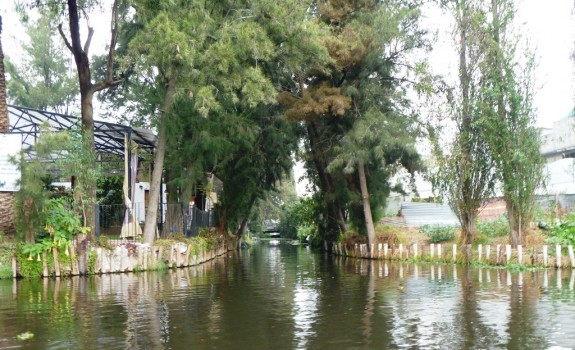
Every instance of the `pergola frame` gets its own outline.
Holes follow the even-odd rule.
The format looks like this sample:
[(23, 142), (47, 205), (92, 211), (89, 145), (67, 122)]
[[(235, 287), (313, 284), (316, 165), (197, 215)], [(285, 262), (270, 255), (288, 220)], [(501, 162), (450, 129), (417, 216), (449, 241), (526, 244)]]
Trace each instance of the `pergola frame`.
[[(94, 120), (94, 138), (95, 150), (100, 163), (119, 163), (124, 169), (124, 160), (126, 156), (130, 165), (132, 157), (132, 147), (126, 147), (126, 141), (129, 146), (133, 142), (138, 144), (139, 158), (146, 159), (152, 159), (155, 148), (157, 137), (151, 130), (102, 121)], [(66, 131), (81, 126), (81, 119), (73, 116), (18, 106), (8, 105), (11, 134), (21, 134), (22, 150), (29, 151), (36, 142), (41, 130), (42, 125), (47, 123), (54, 131)], [(128, 171), (128, 182), (131, 176)], [(129, 150), (126, 155), (125, 149)]]

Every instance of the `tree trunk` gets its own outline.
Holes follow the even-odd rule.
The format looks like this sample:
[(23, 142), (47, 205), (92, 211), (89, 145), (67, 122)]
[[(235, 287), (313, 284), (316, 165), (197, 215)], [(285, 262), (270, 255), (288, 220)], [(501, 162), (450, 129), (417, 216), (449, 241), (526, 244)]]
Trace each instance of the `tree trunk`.
[(521, 228), (519, 224), (520, 220), (519, 213), (514, 209), (512, 201), (510, 199), (506, 199), (506, 206), (510, 231), (510, 236), (511, 244), (514, 248), (518, 245), (522, 244), (522, 232)]
[(237, 230), (235, 235), (236, 237), (236, 250), (239, 250), (241, 247), (241, 240), (245, 231), (247, 224), (247, 218), (244, 218), (241, 222), (239, 229)]
[[(335, 192), (329, 175), (326, 171), (327, 165), (323, 161), (317, 145), (319, 136), (316, 130), (316, 125), (312, 122), (307, 122), (308, 139), (309, 139), (313, 162), (318, 173), (319, 185), (323, 193), (327, 194), (328, 196), (332, 196)], [(326, 229), (331, 230), (337, 230), (337, 233), (343, 233), (347, 232), (345, 221), (341, 207), (332, 199), (326, 200), (328, 207), (328, 214), (335, 225), (331, 225)], [(336, 237), (328, 237), (326, 238), (335, 240)]]
[(462, 223), (461, 237), (460, 235), (462, 245), (469, 244), (473, 244), (474, 236), (476, 229), (476, 221), (477, 213), (472, 211), (473, 212), (462, 212), (462, 219), (461, 225)]
[(146, 213), (144, 230), (143, 234), (145, 243), (152, 245), (154, 241), (156, 229), (158, 212), (158, 203), (160, 199), (161, 190), (160, 186), (162, 177), (167, 140), (166, 129), (166, 122), (172, 106), (172, 101), (175, 88), (176, 79), (175, 74), (169, 81), (167, 85), (162, 108), (160, 112), (158, 127), (158, 139), (154, 157), (154, 167), (150, 187), (148, 207)]
[(359, 162), (357, 167), (358, 169), (360, 185), (364, 215), (368, 238), (368, 242), (370, 245), (375, 243), (375, 231), (371, 209), (369, 199), (369, 195), (365, 171), (365, 166), (363, 162)]

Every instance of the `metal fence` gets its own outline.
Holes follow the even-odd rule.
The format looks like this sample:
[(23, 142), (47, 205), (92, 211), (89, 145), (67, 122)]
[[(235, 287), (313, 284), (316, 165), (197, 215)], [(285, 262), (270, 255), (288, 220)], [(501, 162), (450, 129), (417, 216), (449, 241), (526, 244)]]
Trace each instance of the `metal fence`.
[[(192, 205), (190, 206), (179, 203), (163, 203), (159, 208), (157, 223), (159, 232), (162, 237), (167, 237), (171, 234), (181, 233), (189, 237), (197, 235), (201, 227), (214, 227), (214, 219), (213, 210), (207, 211), (203, 211)], [(96, 230), (95, 234), (97, 237), (101, 235), (108, 236), (114, 238), (119, 238), (121, 234), (126, 208), (124, 204), (116, 204), (112, 205), (96, 205)], [(143, 223), (144, 212), (143, 203), (136, 203), (134, 212), (137, 222)]]

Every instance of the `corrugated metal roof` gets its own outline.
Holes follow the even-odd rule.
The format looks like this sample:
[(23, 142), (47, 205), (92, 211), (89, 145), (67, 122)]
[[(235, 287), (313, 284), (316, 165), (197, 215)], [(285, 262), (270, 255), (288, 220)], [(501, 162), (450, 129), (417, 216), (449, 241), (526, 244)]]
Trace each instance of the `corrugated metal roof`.
[(403, 202), (401, 211), (403, 216), (408, 227), (418, 227), (426, 225), (444, 225), (459, 226), (459, 222), (456, 216), (449, 206), (445, 204), (411, 202), (410, 202)]

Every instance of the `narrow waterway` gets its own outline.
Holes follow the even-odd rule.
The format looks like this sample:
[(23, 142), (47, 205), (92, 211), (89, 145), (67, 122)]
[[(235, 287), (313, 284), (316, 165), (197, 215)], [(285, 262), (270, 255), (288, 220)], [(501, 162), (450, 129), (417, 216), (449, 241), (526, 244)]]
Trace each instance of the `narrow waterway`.
[[(0, 349), (371, 349), (547, 349), (575, 348), (575, 272), (547, 270), (513, 273), (506, 270), (483, 269), (443, 264), (407, 264), (336, 258), (284, 243), (273, 245), (264, 243), (197, 267), (163, 272), (140, 273), (41, 281), (0, 281)], [(31, 331), (33, 338), (19, 341), (17, 335)]]

